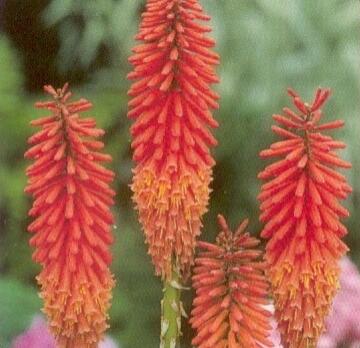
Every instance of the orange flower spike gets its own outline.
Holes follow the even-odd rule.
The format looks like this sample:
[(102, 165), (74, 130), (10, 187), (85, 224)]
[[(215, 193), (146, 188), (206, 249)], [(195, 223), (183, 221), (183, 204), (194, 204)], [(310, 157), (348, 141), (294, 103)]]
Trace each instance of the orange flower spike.
[(262, 253), (257, 247), (260, 241), (245, 232), (248, 224), (248, 219), (241, 223), (236, 232), (231, 233), (223, 216), (219, 215), (218, 220), (221, 231), (216, 240), (216, 244), (204, 242), (197, 242), (200, 251), (195, 260), (194, 274), (192, 278), (194, 288), (196, 292), (190, 322), (197, 334), (191, 343), (198, 348), (211, 348), (218, 347), (227, 348), (272, 347), (273, 345), (269, 339), (271, 328), (270, 319), (272, 314), (263, 308), (267, 304), (268, 286), (264, 273), (265, 264), (261, 260)]
[(217, 108), (218, 95), (209, 88), (210, 84), (219, 82), (213, 67), (219, 63), (219, 56), (211, 51), (214, 41), (204, 34), (211, 30), (197, 21), (210, 19), (203, 11), (197, 0), (148, 0), (137, 37), (142, 43), (133, 49), (134, 54), (129, 59), (135, 69), (127, 76), (134, 81), (128, 93), (131, 97), (128, 116), (135, 121), (131, 129), (133, 139), (134, 159), (137, 163), (134, 173), (132, 188), (136, 205), (157, 274), (168, 279), (171, 275), (171, 262), (186, 276), (193, 261), (195, 239), (200, 233), (202, 215), (206, 212), (210, 192), (209, 185), (212, 179), (212, 168), (214, 161), (209, 152), (209, 147), (217, 144), (216, 140), (209, 131), (207, 127), (217, 127), (218, 123), (212, 117), (210, 109)]
[(36, 247), (32, 258), (42, 265), (42, 270), (37, 279), (41, 289), (41, 296), (44, 301), (44, 312), (48, 315), (50, 328), (57, 340), (59, 347), (74, 348), (96, 348), (107, 327), (107, 311), (110, 305), (111, 290), (114, 285), (113, 277), (108, 267), (111, 261), (109, 245), (114, 241), (110, 230), (114, 220), (109, 207), (113, 204), (114, 191), (108, 187), (114, 176), (113, 172), (103, 167), (101, 163), (112, 161), (110, 156), (97, 151), (103, 147), (103, 143), (92, 139), (103, 135), (104, 131), (96, 128), (96, 121), (92, 118), (81, 118), (79, 113), (90, 109), (92, 105), (85, 98), (75, 102), (68, 102), (71, 95), (67, 84), (61, 89), (56, 90), (50, 86), (44, 86), (45, 91), (53, 97), (53, 101), (36, 103), (36, 107), (49, 110), (51, 115), (31, 122), (32, 126), (40, 126), (41, 130), (28, 139), (32, 147), (25, 153), (25, 157), (36, 161), (27, 168), (28, 184), (25, 191), (34, 197), (34, 202), (29, 214), (34, 220), (27, 229), (34, 235), (30, 240), (30, 245)]
[(315, 347), (324, 325), (324, 319), (328, 312), (337, 289), (339, 271), (337, 262), (348, 249), (341, 239), (347, 232), (346, 227), (340, 222), (341, 218), (348, 217), (349, 213), (338, 201), (347, 197), (351, 190), (344, 177), (333, 168), (350, 168), (351, 164), (339, 158), (335, 150), (344, 148), (345, 144), (320, 132), (341, 128), (345, 122), (339, 120), (326, 123), (320, 123), (322, 115), (321, 109), (330, 94), (330, 90), (318, 88), (311, 104), (304, 103), (296, 92), (290, 89), (289, 93), (298, 112), (283, 108), (284, 115), (273, 115), (273, 119), (281, 126), (272, 126), (273, 131), (283, 139), (260, 153), (261, 158), (281, 157), (276, 162), (266, 167), (258, 176), (267, 181), (262, 187), (259, 197), (262, 213), (260, 219), (265, 225), (262, 234), (263, 238), (269, 239), (266, 249), (266, 259), (270, 266), (269, 273), (275, 300), (276, 314), (284, 346), (292, 348), (302, 348)]

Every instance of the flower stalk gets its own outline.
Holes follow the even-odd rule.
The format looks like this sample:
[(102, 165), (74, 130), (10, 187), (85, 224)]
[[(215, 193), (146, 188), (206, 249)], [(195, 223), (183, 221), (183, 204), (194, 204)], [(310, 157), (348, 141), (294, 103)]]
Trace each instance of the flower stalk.
[(160, 348), (178, 348), (180, 340), (181, 332), (181, 324), (182, 310), (181, 293), (182, 287), (180, 283), (180, 277), (178, 271), (173, 270), (171, 278), (164, 282), (164, 287), (163, 291), (164, 295), (161, 304), (161, 308), (162, 312), (161, 317), (161, 341)]

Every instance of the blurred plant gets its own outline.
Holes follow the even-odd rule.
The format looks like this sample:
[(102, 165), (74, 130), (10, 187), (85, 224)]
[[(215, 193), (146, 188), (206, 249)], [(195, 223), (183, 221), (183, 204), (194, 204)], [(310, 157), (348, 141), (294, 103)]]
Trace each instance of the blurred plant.
[[(0, 116), (2, 127), (0, 128), (3, 141), (0, 150), (0, 158), (2, 163), (11, 159), (14, 160), (19, 154), (19, 145), (21, 137), (25, 135), (26, 116), (28, 110), (25, 106), (27, 101), (22, 94), (22, 84), (23, 82), (22, 73), (19, 60), (12, 48), (8, 39), (4, 36), (0, 34), (0, 73), (2, 77), (0, 80), (0, 93), (1, 97), (0, 110)], [(17, 114), (19, 105), (25, 107), (25, 113), (20, 116)], [(17, 133), (10, 135), (4, 129), (16, 129), (16, 125), (18, 125)], [(9, 140), (15, 135), (18, 143)], [(2, 167), (1, 169), (6, 169)]]
[(281, 159), (268, 166), (259, 174), (259, 178), (268, 181), (262, 187), (259, 197), (262, 213), (259, 219), (265, 223), (261, 236), (269, 240), (266, 246), (266, 259), (269, 264), (269, 274), (275, 302), (275, 312), (284, 346), (294, 348), (315, 346), (323, 330), (324, 320), (329, 310), (338, 285), (338, 261), (348, 249), (341, 239), (347, 232), (346, 227), (340, 222), (340, 218), (348, 217), (349, 213), (339, 202), (347, 197), (351, 190), (344, 176), (334, 170), (335, 167), (350, 168), (351, 164), (339, 158), (334, 150), (345, 148), (345, 144), (321, 133), (342, 127), (345, 122), (338, 120), (321, 124), (322, 106), (330, 95), (330, 90), (318, 88), (311, 104), (304, 103), (296, 92), (290, 89), (288, 91), (293, 100), (297, 113), (288, 108), (283, 109), (285, 115), (273, 115), (273, 119), (282, 127), (273, 126), (272, 130), (280, 137), (284, 139), (275, 143), (259, 154), (263, 158), (281, 157)]
[(2, 29), (3, 21), (3, 14), (4, 0), (0, 0), (0, 30)]
[(21, 281), (12, 279), (8, 277), (0, 279), (0, 347), (8, 348), (11, 340), (20, 332), (26, 328), (35, 312), (38, 312), (40, 308), (40, 300), (35, 290), (28, 285), (24, 285)]
[(245, 231), (249, 221), (244, 219), (234, 234), (229, 228), (223, 216), (219, 215), (218, 222), (221, 232), (217, 235), (216, 244), (204, 242), (197, 242), (200, 251), (195, 260), (194, 274), (192, 278), (193, 286), (196, 291), (190, 322), (197, 333), (192, 342), (194, 346), (201, 348), (209, 348), (272, 347), (273, 345), (269, 338), (271, 330), (270, 319), (271, 313), (264, 308), (268, 301), (267, 298), (269, 286), (264, 273), (266, 265), (262, 260), (262, 253), (258, 246), (261, 242)]
[(273, 304), (269, 304), (271, 305), (266, 305), (265, 308), (272, 314), (271, 321), (270, 319), (271, 326), (270, 339), (273, 345), (273, 348), (283, 348), (282, 344), (281, 343), (281, 336), (279, 332), (277, 323), (275, 318), (274, 315), (273, 316), (275, 310)]
[(352, 347), (359, 347), (360, 345), (360, 289), (360, 274), (357, 268), (348, 257), (344, 257), (340, 262), (341, 273), (340, 274), (340, 289), (334, 300), (332, 310), (326, 321), (326, 331), (319, 342), (319, 348), (334, 348), (346, 344)]
[(47, 325), (44, 319), (40, 316), (35, 316), (32, 321), (30, 328), (26, 331), (14, 339), (12, 344), (12, 348), (56, 348), (56, 343), (55, 339), (51, 334)]
[(41, 287), (41, 296), (44, 301), (44, 310), (50, 321), (50, 327), (60, 347), (96, 347), (107, 326), (107, 311), (110, 305), (111, 293), (114, 281), (108, 267), (112, 259), (108, 249), (113, 240), (111, 229), (113, 218), (109, 208), (113, 203), (114, 191), (109, 188), (109, 184), (113, 179), (115, 173), (103, 167), (101, 163), (112, 161), (111, 156), (98, 151), (105, 145), (101, 142), (93, 139), (105, 134), (103, 130), (96, 128), (96, 121), (92, 118), (80, 118), (79, 113), (90, 109), (92, 105), (85, 99), (69, 103), (70, 94), (66, 83), (63, 88), (56, 90), (50, 86), (44, 86), (45, 91), (53, 97), (53, 101), (36, 103), (36, 107), (51, 110), (51, 115), (30, 122), (34, 126), (43, 128), (28, 139), (32, 147), (25, 153), (25, 157), (36, 160), (33, 164), (27, 168), (26, 173), (29, 177), (25, 192), (32, 194), (34, 198), (33, 208), (28, 213), (35, 219), (28, 227), (29, 232), (34, 233), (29, 243), (36, 248), (32, 258), (44, 267), (37, 279)]
[(106, 52), (105, 64), (108, 66), (120, 64), (119, 57), (124, 56), (123, 51), (128, 52), (130, 41), (124, 33), (131, 31), (131, 28), (135, 29), (135, 20), (140, 1), (117, 0), (119, 1), (108, 0), (92, 1), (90, 5), (87, 0), (67, 0), (63, 1), (51, 0), (44, 12), (43, 16), (47, 26), (53, 26), (57, 25), (59, 29), (60, 48), (58, 55), (58, 64), (61, 70), (65, 71), (76, 68), (86, 69), (101, 56), (102, 50)]
[[(12, 348), (57, 348), (56, 342), (54, 338), (51, 334), (47, 325), (44, 319), (40, 316), (35, 316), (32, 321), (31, 325), (28, 330), (23, 333), (14, 339), (12, 344)], [(118, 346), (108, 335), (105, 339), (100, 342), (98, 348), (118, 348)]]
[[(26, 244), (26, 236), (22, 232), (26, 222), (26, 198), (23, 194), (23, 188), (25, 183), (23, 155), (25, 148), (25, 140), (28, 134), (27, 122), (33, 111), (29, 99), (24, 93), (22, 85), (23, 79), (20, 59), (7, 38), (0, 33), (0, 124), (0, 136), (1, 140), (0, 153), (0, 271), (5, 270), (15, 278), (22, 279), (29, 279), (36, 269), (33, 265), (29, 265), (28, 259), (30, 254)], [(12, 252), (13, 248), (17, 248), (17, 253)]]

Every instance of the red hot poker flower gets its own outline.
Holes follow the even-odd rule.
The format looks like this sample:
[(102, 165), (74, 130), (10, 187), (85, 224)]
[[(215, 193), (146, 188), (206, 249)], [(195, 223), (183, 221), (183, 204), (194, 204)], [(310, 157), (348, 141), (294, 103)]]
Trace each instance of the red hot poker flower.
[(193, 286), (196, 291), (190, 323), (197, 333), (192, 343), (199, 348), (262, 348), (274, 346), (268, 338), (271, 331), (270, 319), (272, 314), (263, 308), (267, 304), (268, 284), (264, 275), (265, 264), (259, 260), (263, 253), (257, 247), (260, 241), (244, 232), (249, 221), (242, 222), (234, 234), (229, 229), (224, 218), (220, 214), (218, 220), (221, 231), (218, 236), (215, 244), (204, 242), (198, 242), (200, 251), (195, 260), (194, 274), (192, 278)]
[(187, 274), (192, 263), (196, 236), (200, 234), (201, 216), (206, 212), (210, 189), (213, 161), (208, 148), (216, 144), (216, 140), (209, 131), (207, 127), (217, 127), (218, 123), (213, 119), (210, 109), (219, 107), (217, 103), (218, 95), (210, 89), (209, 85), (218, 81), (213, 68), (219, 61), (219, 56), (211, 51), (214, 41), (205, 35), (211, 29), (197, 21), (210, 19), (203, 11), (197, 0), (148, 0), (137, 37), (142, 43), (133, 49), (134, 54), (129, 59), (135, 69), (127, 77), (135, 80), (129, 92), (130, 97), (128, 117), (136, 120), (131, 129), (133, 139), (134, 159), (137, 163), (134, 173), (132, 188), (136, 205), (157, 274), (167, 278), (171, 275), (171, 265), (173, 261), (183, 274)]
[(44, 301), (44, 310), (49, 319), (50, 327), (56, 338), (60, 347), (73, 348), (86, 347), (95, 348), (107, 327), (106, 319), (111, 297), (111, 290), (114, 284), (113, 278), (108, 267), (111, 261), (109, 245), (114, 241), (110, 230), (114, 220), (109, 208), (113, 203), (114, 191), (109, 188), (109, 184), (113, 179), (115, 173), (103, 167), (101, 163), (111, 161), (111, 157), (98, 151), (103, 147), (103, 143), (92, 139), (104, 134), (103, 130), (95, 128), (96, 124), (94, 118), (80, 118), (79, 113), (91, 108), (91, 104), (86, 100), (82, 99), (76, 102), (67, 102), (71, 95), (66, 85), (61, 89), (55, 90), (50, 86), (44, 86), (45, 91), (53, 97), (53, 101), (36, 103), (36, 107), (50, 110), (50, 115), (31, 122), (32, 126), (40, 126), (41, 130), (28, 139), (32, 147), (26, 152), (25, 157), (34, 159), (34, 163), (27, 168), (28, 184), (25, 191), (34, 197), (34, 203), (29, 213), (35, 220), (29, 225), (28, 230), (35, 235), (30, 240), (30, 244), (36, 248), (32, 258), (42, 265), (43, 269), (37, 279), (41, 287), (41, 296)]
[(304, 103), (295, 91), (290, 89), (289, 93), (298, 112), (283, 108), (284, 115), (273, 115), (273, 119), (282, 127), (273, 126), (271, 130), (284, 139), (271, 145), (269, 149), (262, 151), (260, 157), (265, 158), (281, 157), (259, 174), (260, 178), (268, 181), (262, 187), (259, 197), (262, 213), (260, 218), (265, 224), (262, 234), (263, 238), (269, 239), (266, 249), (266, 258), (270, 266), (269, 274), (275, 299), (276, 314), (284, 346), (295, 348), (315, 347), (324, 325), (324, 319), (328, 312), (337, 288), (339, 271), (337, 263), (339, 259), (348, 249), (340, 239), (348, 232), (339, 219), (349, 215), (348, 211), (339, 203), (339, 199), (345, 199), (351, 191), (345, 177), (333, 168), (350, 168), (351, 164), (339, 158), (334, 150), (345, 148), (345, 144), (321, 132), (339, 128), (345, 123), (339, 120), (321, 124), (322, 111), (320, 109), (330, 95), (330, 90), (318, 88), (311, 104)]

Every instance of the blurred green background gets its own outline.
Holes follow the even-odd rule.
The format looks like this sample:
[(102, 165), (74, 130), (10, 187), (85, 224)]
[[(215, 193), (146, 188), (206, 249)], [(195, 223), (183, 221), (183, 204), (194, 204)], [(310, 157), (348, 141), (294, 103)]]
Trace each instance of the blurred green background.
[[(114, 230), (116, 241), (113, 247), (114, 261), (112, 268), (117, 280), (112, 309), (110, 333), (123, 348), (135, 347), (152, 348), (158, 345), (161, 284), (154, 276), (141, 231), (132, 207), (130, 188), (132, 162), (126, 110), (128, 82), (125, 75), (132, 69), (127, 62), (145, 0), (0, 0), (0, 318), (0, 348), (8, 347), (11, 340), (29, 325), (32, 316), (40, 310), (41, 303), (37, 296), (37, 287), (34, 279), (40, 268), (32, 262), (26, 227), (29, 222), (27, 215), (31, 199), (23, 194), (26, 178), (23, 170), (28, 164), (23, 158), (27, 138), (34, 130), (30, 128), (29, 121), (44, 114), (33, 108), (34, 101), (43, 99), (42, 86), (48, 83), (58, 86), (69, 80), (75, 95), (90, 99), (94, 105), (93, 113), (101, 127), (106, 128), (106, 151), (111, 153), (114, 159), (112, 166), (117, 175), (114, 187), (117, 192), (117, 203), (113, 210), (117, 220)], [(213, 35), (217, 40), (217, 50), (223, 59), (218, 71), (222, 81), (216, 88), (221, 96), (221, 109), (214, 114), (222, 126), (215, 132), (220, 144), (215, 151), (216, 162), (210, 209), (204, 220), (203, 238), (212, 239), (216, 231), (214, 221), (216, 214), (222, 211), (233, 225), (246, 216), (251, 217), (251, 229), (256, 236), (259, 232), (257, 195), (260, 185), (257, 174), (265, 164), (258, 157), (258, 153), (275, 139), (270, 130), (271, 115), (290, 103), (285, 91), (288, 86), (295, 88), (309, 101), (316, 86), (332, 87), (333, 95), (325, 110), (329, 120), (340, 117), (346, 120), (346, 127), (335, 135), (349, 145), (342, 156), (353, 163), (353, 168), (347, 175), (355, 191), (347, 202), (352, 217), (346, 221), (350, 232), (345, 241), (351, 246), (350, 256), (360, 265), (360, 117), (360, 1), (354, 0), (202, 0), (202, 4), (212, 17)], [(185, 324), (183, 347), (190, 347), (191, 331)], [(184, 295), (188, 311), (192, 294), (188, 291)]]

